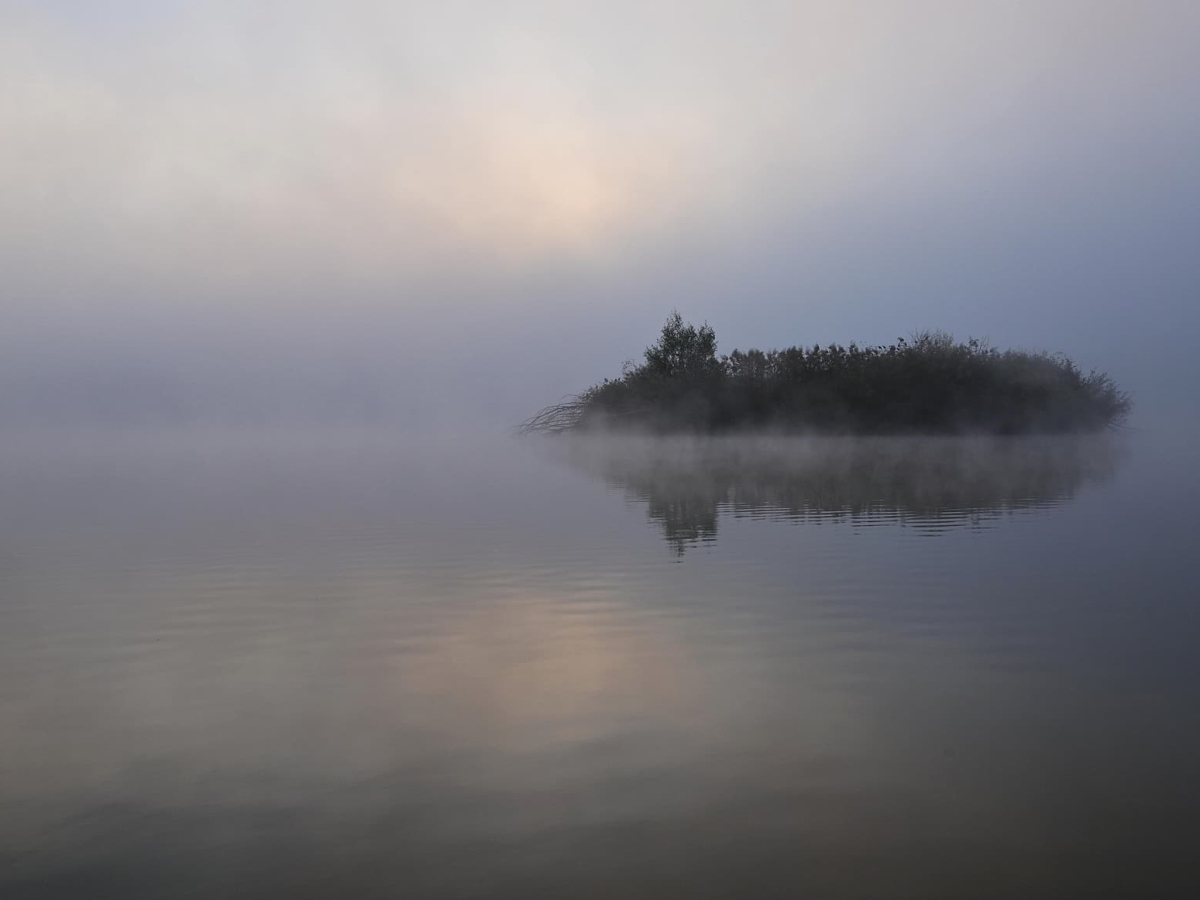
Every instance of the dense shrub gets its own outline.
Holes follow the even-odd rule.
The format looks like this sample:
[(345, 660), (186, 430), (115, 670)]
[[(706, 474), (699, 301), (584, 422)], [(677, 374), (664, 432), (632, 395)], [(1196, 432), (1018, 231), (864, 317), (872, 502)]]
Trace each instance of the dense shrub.
[(545, 409), (522, 426), (527, 432), (603, 428), (673, 432), (717, 432), (753, 429), (809, 430), (846, 433), (953, 432), (1027, 433), (1099, 430), (1123, 423), (1131, 402), (1105, 373), (1085, 374), (1066, 356), (992, 348), (974, 339), (962, 344), (943, 332), (928, 332), (884, 346), (837, 345), (741, 351), (718, 357), (714, 329), (685, 324), (677, 312), (665, 323), (658, 342), (645, 350), (645, 363), (629, 367), (620, 378), (608, 379), (563, 403)]

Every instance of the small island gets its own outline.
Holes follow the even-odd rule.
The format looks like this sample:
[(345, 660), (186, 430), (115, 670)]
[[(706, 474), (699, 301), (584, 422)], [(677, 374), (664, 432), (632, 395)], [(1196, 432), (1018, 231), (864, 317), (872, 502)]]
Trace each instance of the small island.
[(739, 351), (718, 357), (714, 328), (685, 323), (677, 311), (665, 323), (658, 341), (646, 349), (641, 365), (627, 364), (621, 377), (606, 380), (541, 411), (517, 427), (522, 434), (606, 430), (664, 433), (723, 433), (766, 430), (847, 434), (952, 433), (1024, 434), (1098, 431), (1123, 425), (1132, 401), (1104, 372), (1085, 373), (1062, 354), (996, 349), (974, 339), (963, 343), (942, 332), (924, 332), (892, 344), (862, 347), (856, 344)]

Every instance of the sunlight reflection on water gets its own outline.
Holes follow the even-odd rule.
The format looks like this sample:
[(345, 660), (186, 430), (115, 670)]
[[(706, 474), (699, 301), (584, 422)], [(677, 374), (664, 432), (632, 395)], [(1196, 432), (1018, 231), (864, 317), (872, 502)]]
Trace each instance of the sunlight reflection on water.
[(1200, 794), (1192, 760), (1200, 749), (1191, 578), (1184, 560), (1191, 501), (1167, 452), (1130, 441), (631, 442), (545, 445), (355, 437), (188, 436), (7, 449), (0, 465), (0, 730), (0, 895), (13, 897), (120, 896), (747, 896), (1090, 896), (1171, 883), (1193, 845)]

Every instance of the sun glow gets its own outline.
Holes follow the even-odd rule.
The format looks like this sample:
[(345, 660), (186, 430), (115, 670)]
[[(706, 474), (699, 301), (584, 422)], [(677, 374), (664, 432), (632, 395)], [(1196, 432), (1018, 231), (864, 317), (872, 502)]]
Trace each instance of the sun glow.
[(648, 223), (665, 208), (676, 184), (667, 162), (673, 155), (670, 140), (654, 134), (605, 134), (583, 122), (500, 113), (457, 129), (457, 147), (448, 154), (426, 155), (400, 165), (392, 184), (392, 195), (401, 210), (430, 222), (451, 242), (460, 242), (516, 260), (546, 252), (595, 250), (627, 230)]

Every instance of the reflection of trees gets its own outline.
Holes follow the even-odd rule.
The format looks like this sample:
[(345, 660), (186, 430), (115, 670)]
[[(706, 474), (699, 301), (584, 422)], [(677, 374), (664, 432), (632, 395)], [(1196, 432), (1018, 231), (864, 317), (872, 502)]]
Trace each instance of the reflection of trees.
[(647, 504), (648, 517), (662, 526), (665, 538), (681, 553), (691, 544), (716, 538), (719, 514), (763, 516), (794, 520), (847, 518), (866, 525), (890, 521), (918, 526), (930, 532), (961, 525), (979, 524), (1007, 511), (1056, 505), (1073, 497), (1085, 485), (1110, 479), (1119, 461), (1118, 447), (1107, 437), (1018, 438), (715, 438), (711, 439), (641, 438), (572, 439), (564, 450), (573, 464), (626, 490), (633, 497)]

